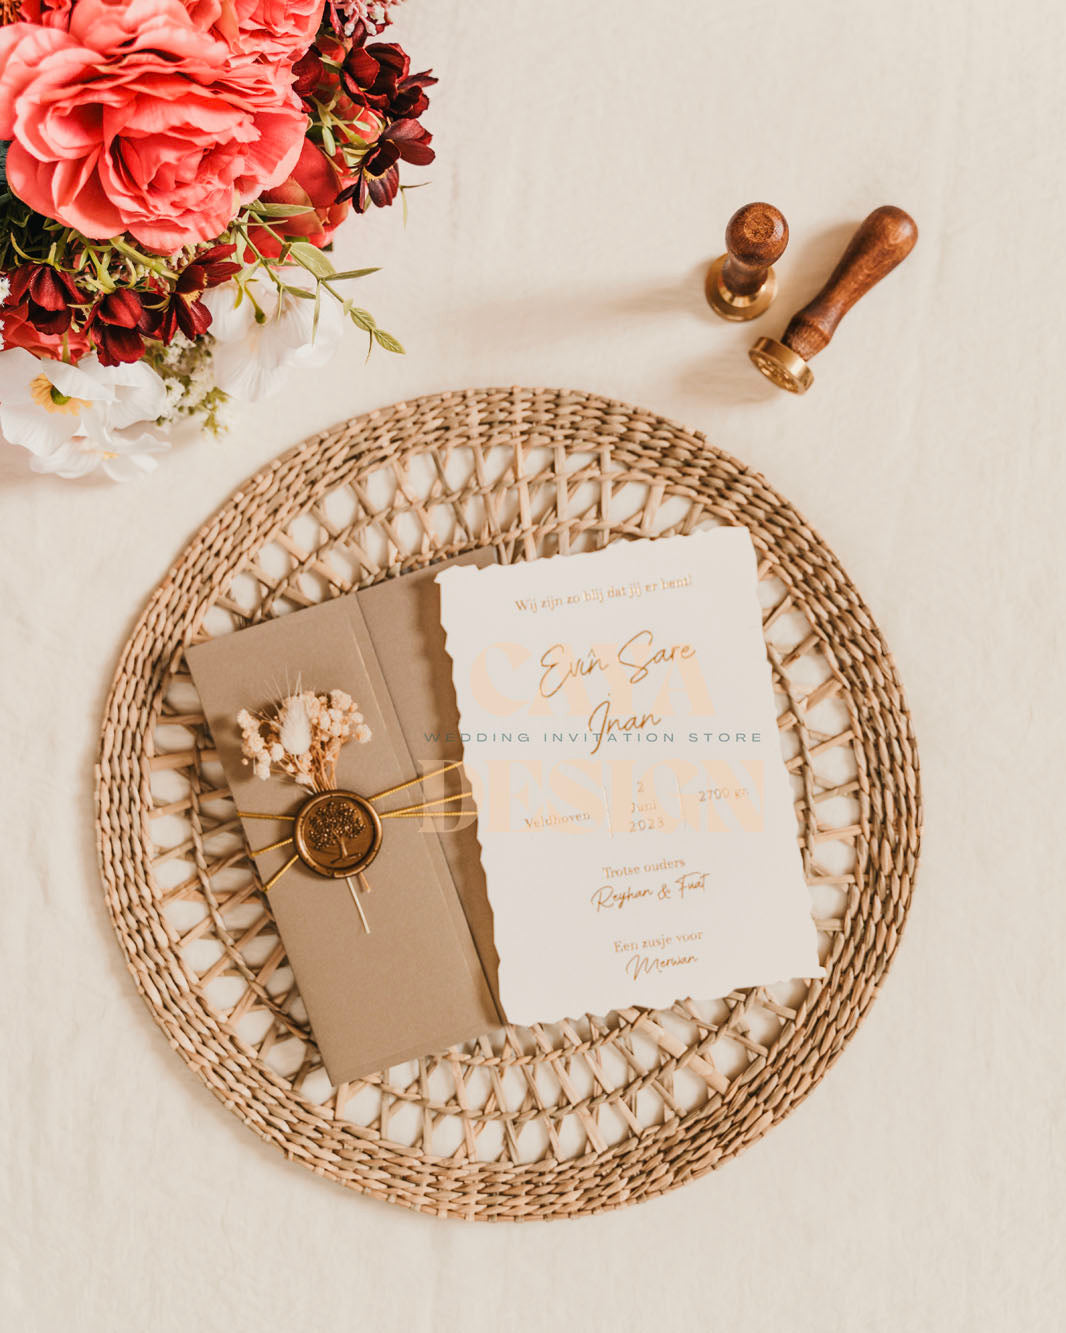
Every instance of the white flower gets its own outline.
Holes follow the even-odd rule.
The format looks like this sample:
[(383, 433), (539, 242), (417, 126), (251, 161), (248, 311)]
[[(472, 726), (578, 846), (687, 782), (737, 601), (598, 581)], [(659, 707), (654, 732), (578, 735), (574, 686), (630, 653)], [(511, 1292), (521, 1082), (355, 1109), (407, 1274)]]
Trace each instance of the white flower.
[(99, 467), (113, 480), (127, 480), (151, 471), (156, 465), (155, 456), (170, 447), (165, 440), (146, 430), (132, 431), (127, 428), (153, 422), (166, 410), (167, 398), (163, 379), (145, 362), (102, 367), (95, 355), (85, 357), (76, 365), (35, 357), (23, 348), (12, 348), (0, 352), (0, 430), (7, 442), (25, 447), (32, 455), (32, 469), (69, 478), (85, 475)]
[[(346, 322), (340, 302), (325, 292), (320, 299), (317, 329), (314, 328), (316, 301), (279, 293), (270, 281), (256, 276), (245, 284), (255, 302), (232, 282), (207, 290), (201, 298), (212, 314), (210, 333), (214, 339), (212, 365), (216, 384), (228, 394), (249, 401), (272, 395), (282, 387), (289, 368), (310, 369), (324, 364), (333, 354)], [(286, 277), (284, 269), (279, 276), (295, 285), (303, 285), (308, 275)]]

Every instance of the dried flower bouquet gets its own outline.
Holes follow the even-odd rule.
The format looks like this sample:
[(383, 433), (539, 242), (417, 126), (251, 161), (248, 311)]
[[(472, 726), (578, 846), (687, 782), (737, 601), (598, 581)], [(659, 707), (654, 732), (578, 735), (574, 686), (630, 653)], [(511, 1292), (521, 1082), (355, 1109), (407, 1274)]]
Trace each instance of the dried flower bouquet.
[(286, 775), (311, 791), (324, 792), (336, 786), (336, 765), (342, 746), (351, 739), (365, 745), (371, 738), (371, 731), (357, 705), (346, 691), (335, 689), (326, 694), (303, 690), (289, 696), (271, 711), (253, 713), (245, 708), (238, 714), (237, 721), (242, 733), (242, 751), (245, 763), (250, 764), (256, 777), (265, 781), (274, 772)]

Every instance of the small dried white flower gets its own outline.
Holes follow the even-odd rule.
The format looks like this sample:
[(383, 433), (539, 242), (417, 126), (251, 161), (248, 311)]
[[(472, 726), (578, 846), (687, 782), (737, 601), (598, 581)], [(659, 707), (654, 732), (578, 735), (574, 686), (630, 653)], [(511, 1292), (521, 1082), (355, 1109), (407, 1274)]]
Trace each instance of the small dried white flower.
[(343, 691), (334, 690), (326, 694), (303, 691), (287, 697), (274, 709), (257, 715), (243, 708), (236, 717), (242, 732), (242, 752), (258, 778), (267, 778), (272, 770), (283, 773), (310, 790), (328, 790), (336, 786), (336, 764), (343, 745), (353, 737), (363, 744), (371, 740), (371, 731), (350, 695)]

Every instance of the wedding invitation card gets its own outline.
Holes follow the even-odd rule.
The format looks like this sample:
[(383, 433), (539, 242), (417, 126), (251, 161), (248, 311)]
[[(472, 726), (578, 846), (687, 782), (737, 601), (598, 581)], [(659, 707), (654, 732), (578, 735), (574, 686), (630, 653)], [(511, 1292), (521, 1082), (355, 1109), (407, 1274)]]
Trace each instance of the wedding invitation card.
[(798, 846), (793, 798), (779, 743), (771, 676), (762, 630), (755, 552), (745, 528), (715, 528), (685, 536), (618, 542), (603, 550), (505, 566), (454, 566), (438, 574), (443, 623), (459, 709), (459, 737), (478, 806), (477, 834), (495, 925), (500, 1000), (510, 1022), (551, 1021), (633, 1005), (664, 1007), (681, 998), (709, 999), (749, 985), (823, 975)]

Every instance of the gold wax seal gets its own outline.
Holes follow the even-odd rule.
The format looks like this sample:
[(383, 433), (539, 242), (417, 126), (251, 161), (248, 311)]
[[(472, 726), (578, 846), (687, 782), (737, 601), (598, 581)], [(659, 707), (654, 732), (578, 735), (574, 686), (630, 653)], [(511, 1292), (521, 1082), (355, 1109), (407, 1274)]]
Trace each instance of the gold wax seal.
[(382, 845), (382, 826), (380, 818), (368, 799), (347, 790), (331, 790), (314, 795), (300, 808), (295, 818), (293, 837), (297, 853), (307, 867), (321, 876), (340, 879), (362, 872), (373, 860)]

